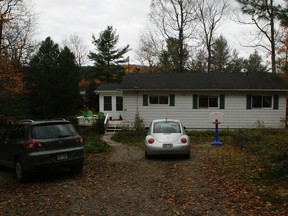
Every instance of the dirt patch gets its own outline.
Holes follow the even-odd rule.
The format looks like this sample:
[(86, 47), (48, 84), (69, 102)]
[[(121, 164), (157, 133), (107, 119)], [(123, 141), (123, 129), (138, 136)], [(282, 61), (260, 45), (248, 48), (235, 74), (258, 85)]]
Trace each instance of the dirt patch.
[(111, 135), (105, 135), (102, 137), (102, 141), (103, 140), (113, 147), (113, 149), (110, 157), (108, 161), (110, 163), (118, 163), (131, 162), (136, 161), (143, 160), (143, 152), (140, 148), (123, 145), (114, 141), (111, 139)]
[(190, 159), (186, 160), (175, 157), (162, 157), (151, 160), (145, 160), (143, 149), (128, 146), (113, 142), (110, 138), (106, 136), (102, 138), (112, 146), (112, 151), (108, 154), (92, 154), (86, 155), (86, 162), (83, 175), (76, 176), (67, 171), (42, 173), (36, 176), (30, 183), (24, 184), (16, 183), (10, 171), (6, 170), (0, 172), (0, 215), (81, 215), (85, 216), (104, 215), (137, 215), (141, 216), (150, 215), (225, 215), (287, 215), (287, 212), (277, 210), (278, 206), (262, 200), (248, 187), (241, 186), (229, 181), (205, 164), (205, 159), (213, 147), (208, 144), (196, 145), (192, 146)]

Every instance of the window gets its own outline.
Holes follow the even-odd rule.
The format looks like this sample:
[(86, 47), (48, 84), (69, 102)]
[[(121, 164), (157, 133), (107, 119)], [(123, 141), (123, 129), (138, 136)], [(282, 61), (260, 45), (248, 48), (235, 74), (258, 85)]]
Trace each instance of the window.
[(272, 106), (272, 96), (252, 96), (252, 108), (271, 108)]
[(123, 111), (123, 97), (121, 96), (116, 96), (116, 111)]
[(259, 96), (246, 95), (246, 109), (251, 109), (256, 108), (254, 109), (269, 108), (278, 109), (279, 105), (279, 97), (278, 95), (270, 96)]
[(263, 96), (263, 107), (266, 108), (271, 108), (272, 106), (272, 97), (270, 96)]
[(199, 96), (199, 108), (203, 108), (218, 107), (218, 96)]
[(177, 122), (170, 121), (167, 121), (163, 122), (155, 122), (154, 125), (153, 129), (153, 133), (181, 133), (181, 128), (179, 123)]
[(152, 104), (158, 104), (159, 103), (159, 99), (158, 96), (152, 95), (150, 95), (149, 99), (149, 103)]
[(110, 96), (104, 96), (104, 111), (112, 111), (112, 97)]
[(64, 123), (66, 124), (49, 124), (37, 125), (33, 127), (32, 133), (32, 137), (35, 139), (51, 139), (67, 137), (76, 136), (77, 134), (77, 133), (73, 126), (70, 124)]
[(169, 102), (168, 96), (162, 96), (154, 95), (150, 95), (149, 98), (149, 103), (152, 104), (167, 104), (168, 106), (168, 100)]
[(159, 105), (157, 104), (164, 105), (175, 106), (175, 95), (172, 94), (168, 96), (168, 95), (163, 96), (155, 95), (150, 95), (144, 94), (143, 97), (143, 106), (154, 105)]

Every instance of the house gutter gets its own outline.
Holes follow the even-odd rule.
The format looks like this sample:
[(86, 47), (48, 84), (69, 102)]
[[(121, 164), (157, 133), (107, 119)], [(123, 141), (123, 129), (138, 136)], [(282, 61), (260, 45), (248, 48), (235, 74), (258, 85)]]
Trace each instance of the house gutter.
[(128, 91), (133, 92), (138, 91), (153, 92), (157, 91), (158, 92), (165, 92), (169, 91), (180, 92), (196, 92), (194, 91), (201, 92), (213, 92), (217, 91), (226, 92), (284, 92), (288, 93), (288, 89), (117, 89), (120, 91)]

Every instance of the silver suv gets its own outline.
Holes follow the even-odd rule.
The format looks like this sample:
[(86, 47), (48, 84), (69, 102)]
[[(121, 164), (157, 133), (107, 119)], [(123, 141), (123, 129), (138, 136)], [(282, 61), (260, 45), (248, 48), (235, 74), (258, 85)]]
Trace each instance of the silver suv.
[(83, 171), (84, 155), (84, 151), (83, 140), (69, 121), (62, 119), (64, 120), (54, 120), (42, 121), (24, 120), (11, 125), (3, 135), (0, 141), (0, 165), (9, 167), (15, 170), (16, 177), (19, 182), (23, 182), (28, 180), (29, 176), (32, 171), (40, 170), (45, 168), (62, 167), (69, 167), (72, 171), (81, 173)]

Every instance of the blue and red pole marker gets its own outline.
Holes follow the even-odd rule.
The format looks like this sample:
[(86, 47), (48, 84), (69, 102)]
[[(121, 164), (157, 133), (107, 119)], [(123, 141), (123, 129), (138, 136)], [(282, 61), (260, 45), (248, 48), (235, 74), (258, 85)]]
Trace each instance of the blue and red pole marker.
[(213, 123), (215, 126), (215, 138), (213, 142), (211, 142), (211, 145), (222, 145), (223, 143), (218, 140), (219, 131), (218, 130), (218, 126), (220, 123), (217, 118), (214, 123), (213, 121)]

